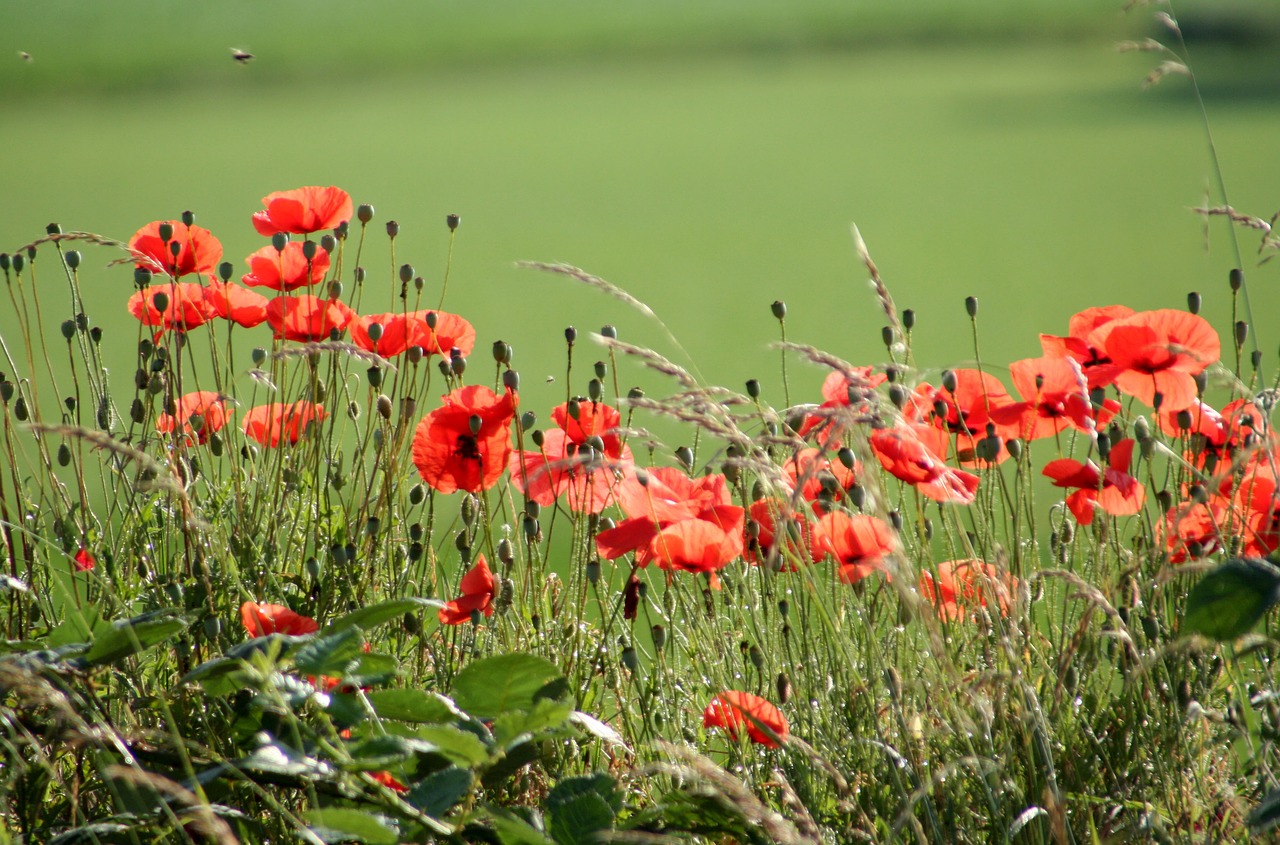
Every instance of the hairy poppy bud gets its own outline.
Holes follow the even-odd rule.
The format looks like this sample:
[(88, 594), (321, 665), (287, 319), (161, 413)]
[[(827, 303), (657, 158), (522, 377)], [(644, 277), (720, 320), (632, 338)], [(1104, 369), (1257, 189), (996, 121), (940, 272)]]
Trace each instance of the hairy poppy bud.
[(26, 422), (29, 418), (29, 412), (25, 397), (19, 396), (14, 404), (14, 413), (17, 420), (21, 422)]
[(664, 649), (667, 639), (667, 633), (665, 627), (660, 624), (654, 624), (651, 628), (651, 636), (655, 650), (660, 652)]
[(384, 394), (379, 394), (376, 400), (376, 409), (379, 415), (385, 420), (389, 421), (392, 415), (393, 407), (391, 399)]
[(1023, 450), (1023, 444), (1021, 440), (1017, 439), (1010, 439), (1005, 444), (1005, 449), (1015, 461), (1021, 457)]
[(170, 303), (170, 299), (167, 293), (162, 292), (158, 292), (152, 296), (152, 303), (156, 310), (163, 313), (167, 308)]
[(530, 434), (530, 438), (536, 448), (542, 448), (544, 441), (544, 433), (539, 429), (534, 429)]
[(365, 268), (361, 266), (357, 266), (353, 272), (353, 276), (354, 282), (358, 285), (362, 284), (365, 280), (366, 276)]
[(446, 224), (451, 232), (456, 231), (460, 223), (460, 216), (454, 212), (446, 216)]

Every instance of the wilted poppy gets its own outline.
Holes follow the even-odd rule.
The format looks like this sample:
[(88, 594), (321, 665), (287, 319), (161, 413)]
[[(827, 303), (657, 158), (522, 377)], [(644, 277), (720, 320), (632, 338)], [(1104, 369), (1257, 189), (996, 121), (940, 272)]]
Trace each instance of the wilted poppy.
[(132, 294), (127, 303), (128, 311), (145, 325), (169, 330), (186, 331), (202, 325), (211, 318), (212, 312), (206, 300), (206, 288), (198, 283), (167, 282), (148, 287)]
[(1098, 508), (1113, 516), (1130, 515), (1139, 513), (1145, 500), (1145, 487), (1128, 473), (1135, 440), (1125, 439), (1113, 445), (1107, 459), (1107, 467), (1104, 471), (1091, 461), (1086, 463), (1066, 458), (1055, 460), (1046, 465), (1043, 472), (1055, 486), (1077, 490), (1066, 498), (1066, 505), (1081, 525), (1091, 524)]
[(513, 486), (531, 500), (548, 507), (560, 496), (565, 496), (570, 510), (581, 513), (598, 513), (613, 502), (613, 491), (625, 474), (631, 471), (633, 460), (630, 449), (623, 444), (615, 430), (621, 422), (619, 411), (605, 403), (577, 400), (556, 407), (550, 414), (560, 428), (545, 431), (539, 451), (516, 451), (510, 456), (509, 469)]
[(456, 389), (443, 398), (444, 405), (425, 416), (415, 430), (411, 455), (423, 480), (441, 493), (451, 493), (459, 489), (473, 493), (488, 489), (496, 484), (506, 468), (511, 449), (510, 428), (517, 403), (516, 393), (508, 390), (501, 397), (485, 386), (469, 386)]
[(214, 391), (200, 391), (185, 394), (176, 400), (174, 413), (164, 412), (157, 417), (156, 428), (159, 433), (168, 433), (178, 430), (185, 434), (187, 442), (191, 444), (205, 444), (211, 435), (224, 427), (229, 412), (225, 405), (226, 397)]
[(242, 623), (248, 634), (255, 638), (275, 633), (290, 635), (305, 635), (319, 631), (319, 625), (315, 620), (297, 613), (282, 605), (247, 601), (242, 604), (240, 611)]
[(261, 248), (247, 257), (246, 262), (251, 270), (241, 278), (242, 283), (250, 287), (266, 287), (276, 291), (288, 291), (317, 284), (323, 280), (330, 267), (330, 255), (323, 249), (316, 249), (310, 261), (305, 257), (303, 243), (290, 241), (281, 252), (272, 245)]
[(977, 607), (995, 606), (1001, 616), (1006, 616), (1013, 604), (1018, 582), (1011, 574), (983, 561), (974, 559), (946, 561), (938, 565), (936, 574), (928, 571), (921, 572), (919, 585), (921, 593), (932, 603), (941, 617), (950, 620), (960, 619)]
[(814, 549), (816, 553), (831, 556), (839, 567), (840, 578), (849, 583), (856, 583), (872, 573), (884, 569), (884, 559), (895, 551), (897, 544), (893, 529), (880, 519), (867, 515), (852, 515), (839, 511), (822, 515), (814, 529)]
[(741, 729), (745, 728), (749, 740), (769, 748), (776, 748), (789, 737), (789, 727), (786, 718), (776, 706), (759, 696), (744, 691), (730, 690), (719, 693), (713, 697), (703, 714), (703, 727), (708, 728), (717, 728), (725, 731), (736, 740)]
[(305, 435), (312, 424), (317, 424), (325, 419), (327, 415), (322, 405), (303, 400), (292, 403), (275, 403), (254, 407), (247, 412), (242, 421), (242, 429), (247, 436), (265, 446), (274, 448), (285, 442), (295, 444)]
[(1138, 313), (1106, 323), (1092, 333), (1091, 342), (1100, 346), (1111, 363), (1097, 367), (1100, 380), (1113, 382), (1121, 392), (1134, 397), (1154, 407), (1156, 393), (1162, 397), (1160, 410), (1176, 410), (1189, 407), (1198, 398), (1194, 376), (1219, 359), (1220, 339), (1210, 324), (1200, 316), (1172, 308)]
[(259, 234), (269, 237), (277, 233), (306, 234), (335, 228), (352, 217), (353, 205), (350, 195), (345, 191), (335, 187), (306, 186), (298, 189), (271, 193), (262, 199), (265, 210), (253, 214), (252, 223)]
[[(175, 278), (194, 273), (204, 275), (213, 274), (222, 256), (222, 244), (207, 230), (198, 226), (187, 226), (180, 221), (153, 221), (140, 229), (129, 239), (129, 248), (134, 254), (136, 265), (157, 274), (166, 274)], [(161, 238), (160, 230), (163, 225), (171, 228), (171, 236), (167, 241)], [(173, 244), (179, 245), (176, 256), (173, 251)]]
[(236, 284), (214, 281), (204, 289), (206, 302), (211, 317), (217, 317), (228, 320), (246, 328), (251, 328), (265, 322), (269, 300), (265, 297)]
[(479, 612), (486, 616), (492, 616), (495, 611), (493, 601), (496, 595), (496, 581), (483, 554), (477, 556), (476, 562), (461, 580), (461, 595), (456, 599), (449, 601), (439, 611), (439, 619), (442, 624), (456, 625), (472, 620), (474, 612)]
[(897, 478), (913, 485), (924, 496), (943, 503), (970, 504), (976, 499), (976, 491), (980, 480), (978, 476), (949, 466), (927, 445), (929, 434), (939, 432), (926, 426), (902, 425), (894, 428), (874, 431), (868, 439), (872, 450), (884, 469)]
[(615, 496), (627, 519), (596, 537), (597, 548), (602, 557), (610, 560), (634, 551), (636, 565), (644, 567), (655, 560), (660, 568), (710, 573), (726, 565), (744, 551), (744, 510), (732, 504), (726, 480), (723, 475), (709, 475), (691, 479), (678, 469), (663, 466), (629, 476), (617, 486)]
[(341, 333), (356, 317), (355, 312), (344, 303), (336, 299), (324, 299), (308, 294), (294, 296), (283, 296), (272, 299), (266, 309), (266, 318), (276, 337), (302, 342), (325, 341), (330, 340), (334, 332)]

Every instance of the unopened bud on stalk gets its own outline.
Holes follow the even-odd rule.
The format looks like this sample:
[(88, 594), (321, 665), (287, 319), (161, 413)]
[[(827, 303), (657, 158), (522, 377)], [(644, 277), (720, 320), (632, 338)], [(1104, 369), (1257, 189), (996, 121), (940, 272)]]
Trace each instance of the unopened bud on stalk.
[(332, 280), (328, 286), (328, 295), (331, 300), (336, 300), (341, 298), (343, 294), (343, 286), (341, 282), (337, 280)]
[(397, 221), (391, 220), (386, 223), (386, 233), (390, 238), (394, 238), (400, 233), (400, 226)]
[(603, 337), (617, 340), (618, 334), (616, 327), (610, 324), (606, 324), (601, 329), (600, 333)]
[(82, 257), (80, 252), (76, 250), (69, 250), (65, 252), (64, 257), (67, 265), (70, 269), (74, 270), (78, 268), (81, 262)]
[(68, 342), (73, 338), (76, 332), (76, 325), (74, 320), (65, 320), (61, 325), (61, 333)]
[(565, 328), (564, 333), (565, 340), (570, 347), (576, 342), (577, 336), (577, 331), (575, 327), (570, 326)]
[(763, 670), (765, 663), (763, 652), (754, 642), (748, 649), (748, 656), (752, 665), (758, 672)]
[(645, 394), (643, 389), (639, 387), (633, 387), (628, 390), (627, 398), (630, 400), (637, 400), (643, 398)]
[(979, 308), (978, 298), (974, 296), (968, 296), (965, 300), (965, 308), (966, 312), (971, 319), (976, 318)]
[(522, 528), (527, 542), (532, 543), (537, 543), (541, 535), (539, 521), (535, 518), (527, 516), (523, 519)]
[(757, 379), (748, 379), (745, 385), (747, 394), (752, 400), (758, 400), (760, 395), (760, 385)]
[(289, 241), (288, 236), (282, 232), (278, 232), (272, 235), (271, 240), (272, 245), (278, 253), (282, 253), (285, 249)]
[(603, 382), (598, 378), (592, 378), (588, 384), (588, 398), (593, 402), (598, 403), (602, 401), (603, 397)]
[(694, 454), (692, 449), (687, 446), (681, 446), (676, 449), (674, 455), (677, 461), (687, 470), (692, 471), (694, 460)]
[(514, 392), (518, 392), (520, 384), (519, 374), (516, 370), (508, 369), (502, 373), (502, 381), (504, 388), (508, 389)]
[(349, 233), (349, 221), (344, 220), (336, 227), (331, 231), (336, 240), (346, 240)]
[(398, 274), (400, 280), (403, 284), (407, 284), (412, 280), (415, 273), (413, 265), (407, 263), (400, 265)]
[(318, 247), (316, 242), (308, 240), (303, 243), (302, 250), (304, 258), (310, 261), (314, 260)]
[(1248, 323), (1244, 321), (1237, 321), (1234, 326), (1234, 337), (1237, 348), (1243, 347), (1248, 337)]
[(1200, 313), (1202, 302), (1201, 293), (1194, 291), (1188, 293), (1187, 298), (1187, 305), (1189, 313), (1196, 316)]
[(1233, 292), (1238, 292), (1243, 285), (1244, 281), (1243, 271), (1238, 268), (1234, 268), (1229, 273), (1229, 286)]
[(194, 225), (195, 219), (194, 212), (185, 209), (180, 216), (183, 225), (189, 227)]
[(158, 227), (157, 231), (162, 243), (167, 244), (173, 237), (173, 227), (171, 223), (167, 222), (162, 222)]
[(1018, 439), (1011, 439), (1005, 443), (1005, 449), (1016, 462), (1021, 457), (1023, 450), (1023, 442)]
[(29, 412), (25, 397), (19, 396), (14, 404), (14, 414), (16, 419), (21, 422), (26, 422), (29, 418)]
[(434, 331), (438, 324), (438, 315), (433, 311), (427, 313), (424, 318), (425, 323), (430, 330)]
[(451, 232), (456, 231), (460, 223), (460, 216), (454, 212), (446, 216), (446, 222), (447, 226)]
[(152, 296), (152, 303), (156, 310), (162, 313), (165, 311), (170, 303), (170, 299), (167, 293), (162, 292), (158, 292)]
[(1208, 376), (1208, 371), (1202, 371), (1194, 376), (1193, 377), (1197, 390), (1197, 395), (1202, 397), (1207, 388)]
[(379, 394), (376, 400), (375, 405), (378, 414), (385, 420), (390, 421), (393, 409), (393, 405), (391, 399), (384, 394)]
[(539, 429), (535, 429), (530, 432), (530, 438), (534, 446), (541, 449), (545, 440), (543, 431)]
[(1260, 369), (1263, 357), (1262, 353), (1260, 349), (1255, 349), (1251, 354), (1251, 364), (1253, 369), (1256, 370)]
[(11, 266), (9, 253), (0, 253), (0, 270), (7, 273)]
[(901, 323), (904, 330), (909, 332), (914, 328), (915, 322), (915, 313), (913, 309), (904, 309), (901, 313)]
[(355, 284), (360, 285), (365, 281), (366, 275), (365, 267), (358, 266), (354, 268), (353, 277)]
[(383, 381), (381, 368), (375, 365), (367, 369), (367, 375), (370, 386), (376, 388), (380, 387)]
[(15, 391), (15, 387), (12, 381), (4, 380), (6, 381), (0, 381), (0, 400), (7, 405), (11, 400)]
[(335, 236), (331, 234), (324, 234), (319, 241), (319, 246), (328, 254), (332, 253), (336, 250), (337, 244), (337, 240)]
[(887, 348), (891, 348), (895, 341), (895, 334), (892, 327), (887, 325), (882, 327), (881, 332), (883, 345)]
[(373, 206), (367, 203), (358, 205), (356, 211), (356, 215), (359, 222), (363, 225), (367, 225), (374, 218), (375, 210)]
[(26, 261), (25, 257), (20, 253), (15, 253), (11, 259), (13, 270), (17, 273), (21, 273), (25, 267)]
[(531, 431), (536, 424), (537, 418), (535, 413), (531, 411), (522, 412), (520, 419), (520, 428), (524, 431)]
[(500, 364), (509, 362), (512, 351), (510, 345), (501, 340), (496, 340), (492, 346), (492, 355), (496, 363)]
[(633, 672), (637, 671), (639, 664), (638, 655), (634, 646), (626, 645), (621, 649), (621, 663), (628, 671)]
[(888, 513), (890, 523), (894, 530), (898, 532), (902, 531), (903, 522), (903, 518), (900, 512), (896, 510), (893, 510)]
[(425, 489), (421, 483), (412, 486), (409, 490), (408, 497), (411, 506), (416, 506), (421, 505), (425, 498)]

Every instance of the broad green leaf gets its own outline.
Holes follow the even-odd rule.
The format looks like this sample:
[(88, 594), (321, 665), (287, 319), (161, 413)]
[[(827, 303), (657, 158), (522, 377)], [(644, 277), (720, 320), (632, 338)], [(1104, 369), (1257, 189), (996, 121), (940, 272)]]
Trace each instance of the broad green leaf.
[(614, 777), (603, 771), (588, 775), (568, 777), (563, 779), (552, 788), (544, 801), (545, 808), (552, 811), (561, 804), (572, 800), (578, 796), (589, 793), (597, 795), (602, 798), (615, 814), (621, 811), (623, 804), (623, 796)]
[(305, 815), (311, 831), (322, 840), (329, 843), (349, 842), (353, 840), (371, 845), (395, 845), (399, 839), (398, 832), (370, 813), (345, 808), (324, 808), (310, 811)]
[(317, 638), (299, 649), (294, 656), (295, 665), (300, 672), (314, 676), (327, 675), (343, 675), (349, 664), (361, 657), (364, 640), (363, 634), (359, 628), (345, 628), (333, 634)]
[(1240, 637), (1254, 627), (1266, 612), (1280, 600), (1280, 569), (1264, 560), (1249, 558), (1229, 560), (1207, 574), (1193, 587), (1188, 596), (1181, 632), (1185, 634), (1199, 634), (1220, 641), (1228, 641)]
[(493, 733), (496, 741), (501, 745), (506, 745), (523, 736), (532, 737), (550, 729), (563, 726), (567, 723), (572, 709), (569, 703), (542, 699), (536, 702), (529, 711), (506, 711), (493, 720)]
[(1265, 833), (1280, 824), (1280, 790), (1274, 790), (1265, 795), (1259, 804), (1248, 815), (1246, 821), (1251, 831), (1255, 834)]
[(469, 664), (454, 678), (453, 697), (458, 706), (467, 713), (482, 719), (492, 719), (509, 710), (529, 710), (533, 705), (535, 697), (548, 682), (559, 677), (559, 670), (551, 663), (543, 658), (524, 654), (505, 654), (479, 660)]
[(548, 832), (559, 845), (594, 845), (601, 841), (597, 835), (602, 831), (610, 830), (614, 827), (615, 814), (605, 799), (594, 792), (577, 795), (558, 804), (552, 811), (549, 807)]
[(109, 627), (111, 623), (101, 620), (97, 607), (87, 606), (80, 609), (70, 609), (65, 619), (48, 634), (47, 641), (50, 646), (56, 648), (77, 643), (90, 643), (97, 633)]
[(442, 723), (452, 721), (462, 715), (459, 709), (447, 697), (417, 689), (404, 688), (374, 691), (367, 697), (380, 718), (413, 723)]
[(414, 732), (418, 738), (431, 744), (441, 754), (457, 764), (470, 767), (479, 765), (487, 761), (490, 755), (489, 749), (485, 742), (473, 733), (448, 725), (432, 725), (419, 728)]
[(493, 827), (501, 845), (556, 845), (553, 841), (526, 821), (509, 812), (499, 812), (494, 810)]
[(82, 666), (89, 667), (109, 664), (147, 649), (176, 635), (187, 628), (186, 622), (174, 616), (160, 615), (121, 621), (98, 633), (89, 651), (78, 661)]
[(322, 636), (327, 636), (349, 628), (356, 627), (366, 630), (400, 618), (405, 614), (423, 610), (427, 608), (436, 609), (443, 607), (443, 603), (438, 600), (422, 598), (411, 597), (389, 600), (355, 610), (334, 621), (322, 632)]
[(404, 761), (412, 756), (413, 748), (409, 742), (403, 738), (394, 736), (378, 736), (348, 747), (348, 751), (352, 758), (351, 763), (343, 768), (359, 771), (368, 771), (384, 769)]
[(442, 817), (474, 788), (474, 778), (470, 769), (458, 766), (451, 766), (432, 773), (417, 784), (404, 796), (406, 801), (427, 815), (438, 818)]

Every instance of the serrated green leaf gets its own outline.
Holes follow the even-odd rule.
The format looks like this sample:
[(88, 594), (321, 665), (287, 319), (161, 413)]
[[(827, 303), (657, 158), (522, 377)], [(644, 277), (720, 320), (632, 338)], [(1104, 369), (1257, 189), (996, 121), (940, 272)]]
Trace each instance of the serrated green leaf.
[(429, 743), (441, 754), (457, 764), (470, 767), (479, 765), (487, 761), (490, 756), (489, 747), (476, 734), (448, 725), (431, 725), (419, 728), (413, 733), (416, 737)]
[(175, 636), (187, 628), (185, 620), (172, 616), (152, 616), (145, 618), (140, 617), (115, 623), (97, 634), (88, 652), (76, 662), (80, 665), (86, 667), (106, 665), (136, 654)]
[(411, 723), (441, 723), (453, 721), (463, 714), (451, 700), (441, 695), (417, 689), (402, 688), (375, 691), (369, 694), (369, 701), (380, 718)]
[(536, 702), (530, 711), (508, 710), (493, 720), (493, 733), (496, 741), (501, 745), (506, 745), (523, 736), (535, 736), (550, 729), (566, 725), (572, 709), (570, 703), (543, 699)]
[(559, 670), (551, 663), (543, 658), (524, 654), (505, 654), (479, 660), (469, 664), (456, 676), (452, 692), (454, 700), (461, 709), (477, 718), (492, 719), (510, 710), (530, 710), (536, 697), (548, 682), (560, 676)]
[(554, 845), (553, 841), (526, 821), (509, 812), (495, 812), (493, 822), (494, 831), (502, 845)]
[(1193, 587), (1188, 596), (1181, 632), (1185, 634), (1199, 634), (1220, 641), (1228, 641), (1240, 637), (1254, 627), (1266, 612), (1280, 600), (1280, 569), (1264, 560), (1249, 558), (1229, 560), (1207, 574)]
[(363, 633), (357, 628), (347, 628), (330, 635), (317, 638), (298, 649), (294, 656), (294, 662), (298, 670), (302, 673), (315, 676), (326, 675), (342, 675), (350, 664), (361, 656), (364, 639)]
[(306, 816), (311, 832), (327, 843), (349, 842), (353, 840), (371, 845), (395, 845), (399, 839), (398, 833), (378, 818), (366, 812), (344, 808), (324, 808), (309, 811)]
[(599, 832), (614, 828), (615, 814), (605, 799), (597, 793), (583, 793), (559, 803), (553, 811), (549, 809), (548, 832), (559, 845), (597, 845)]
[(405, 614), (429, 608), (435, 610), (444, 606), (440, 600), (412, 597), (388, 600), (352, 611), (333, 622), (322, 632), (322, 636), (328, 636), (353, 627), (369, 630), (377, 626), (400, 618)]
[(615, 778), (604, 771), (587, 775), (562, 778), (550, 791), (543, 803), (549, 810), (553, 810), (558, 806), (583, 794), (592, 793), (601, 797), (615, 814), (621, 811), (623, 803), (623, 795)]
[(437, 818), (442, 817), (464, 797), (470, 793), (474, 786), (474, 777), (470, 769), (454, 765), (432, 773), (417, 784), (404, 796), (406, 801), (425, 814)]
[(409, 741), (403, 738), (394, 736), (378, 736), (347, 747), (352, 759), (348, 769), (356, 771), (367, 771), (384, 769), (404, 761), (412, 755), (413, 749)]

